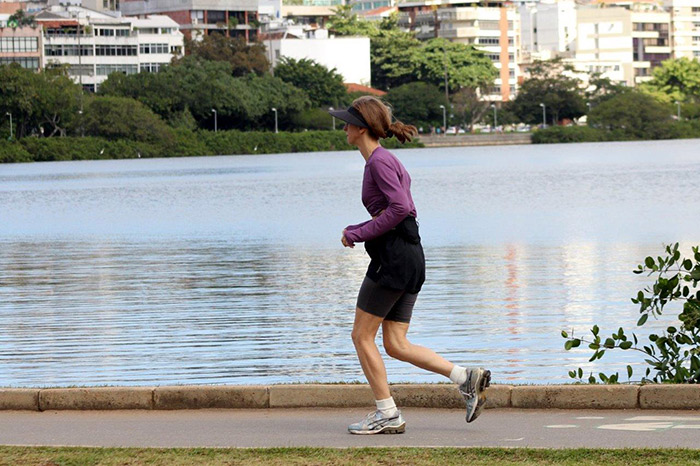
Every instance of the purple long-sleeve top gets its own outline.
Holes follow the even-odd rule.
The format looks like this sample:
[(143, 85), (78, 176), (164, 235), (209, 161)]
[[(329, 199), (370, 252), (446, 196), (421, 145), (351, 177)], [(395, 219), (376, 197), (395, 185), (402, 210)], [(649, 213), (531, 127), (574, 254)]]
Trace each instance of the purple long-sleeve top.
[(379, 146), (372, 153), (365, 165), (362, 189), (362, 202), (373, 219), (356, 225), (350, 225), (346, 228), (345, 237), (348, 242), (353, 243), (367, 241), (378, 237), (386, 233), (396, 226), (408, 215), (416, 217), (417, 213), (410, 191), (411, 178), (404, 166), (396, 157), (383, 147)]

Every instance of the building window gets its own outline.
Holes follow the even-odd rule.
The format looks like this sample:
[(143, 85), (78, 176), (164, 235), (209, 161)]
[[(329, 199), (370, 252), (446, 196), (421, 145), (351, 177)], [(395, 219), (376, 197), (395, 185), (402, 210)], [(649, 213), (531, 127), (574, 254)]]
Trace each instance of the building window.
[(141, 34), (158, 34), (158, 28), (138, 28), (138, 33)]
[(119, 45), (95, 45), (95, 55), (100, 56), (137, 56), (137, 46)]
[(107, 76), (112, 73), (116, 72), (120, 72), (126, 74), (134, 74), (138, 73), (138, 69), (137, 65), (125, 65), (121, 64), (117, 65), (111, 64), (97, 64), (96, 67), (96, 74), (99, 76)]
[(77, 45), (45, 45), (44, 54), (47, 56), (78, 56), (80, 51), (80, 55), (85, 56), (93, 56), (93, 50), (92, 46), (81, 46), (79, 49)]
[(182, 54), (182, 46), (171, 46), (170, 48), (170, 52), (171, 54), (180, 55)]
[(98, 36), (108, 37), (112, 37), (115, 36), (115, 30), (113, 29), (101, 29), (101, 28), (96, 30)]
[(500, 60), (500, 54), (496, 54), (487, 53), (485, 56), (495, 62), (499, 62)]
[(478, 40), (478, 45), (498, 45), (500, 41), (498, 37), (479, 37)]
[(34, 37), (5, 37), (0, 39), (0, 52), (38, 52), (38, 38)]
[(169, 48), (168, 44), (140, 44), (139, 49), (139, 53), (144, 54), (165, 54), (169, 53)]
[(36, 70), (39, 68), (39, 58), (29, 57), (0, 57), (0, 65), (8, 65), (14, 63), (19, 64), (22, 68)]
[(161, 64), (159, 63), (142, 63), (140, 66), (140, 72), (150, 72), (155, 73), (159, 72)]
[(117, 37), (127, 37), (131, 35), (130, 32), (130, 30), (126, 29), (117, 29), (115, 32)]
[(72, 76), (94, 76), (94, 70), (93, 65), (70, 65), (68, 72)]

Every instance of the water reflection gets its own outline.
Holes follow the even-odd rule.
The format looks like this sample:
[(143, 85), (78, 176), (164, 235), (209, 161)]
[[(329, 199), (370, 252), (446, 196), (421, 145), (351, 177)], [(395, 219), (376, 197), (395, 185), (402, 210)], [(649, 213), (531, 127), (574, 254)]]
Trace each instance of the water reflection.
[[(199, 383), (256, 384), (320, 381), (329, 382), (363, 380), (350, 338), (356, 295), (368, 260), (362, 249), (342, 250), (338, 239), (342, 227), (367, 217), (359, 201), (362, 161), (355, 153), (328, 153), (267, 156), (14, 165), (0, 167), (0, 348), (0, 386), (131, 385)], [(587, 363), (590, 353), (585, 347), (565, 353), (560, 331), (575, 328), (579, 336), (597, 322), (605, 333), (622, 326), (633, 331), (638, 309), (628, 300), (650, 280), (630, 273), (644, 256), (661, 252), (662, 241), (681, 240), (686, 248), (699, 242), (696, 225), (700, 206), (666, 200), (692, 198), (700, 162), (688, 155), (694, 141), (664, 142), (677, 155), (660, 160), (658, 144), (585, 145), (539, 147), (481, 148), (401, 151), (402, 158), (411, 171), (427, 258), (427, 281), (417, 303), (410, 334), (415, 343), (426, 345), (457, 363), (490, 366), (497, 382), (534, 383), (565, 381), (568, 369), (580, 366), (596, 371), (623, 370), (628, 362), (640, 368), (636, 355), (608, 353), (602, 361)], [(436, 382), (444, 379), (395, 360), (386, 360), (391, 382)], [(671, 324), (666, 320), (646, 325), (640, 337)]]
[[(0, 324), (4, 330), (0, 342), (1, 384), (14, 386), (179, 383), (270, 383), (300, 381), (350, 381), (362, 378), (349, 337), (356, 293), (366, 264), (364, 252), (333, 249), (294, 249), (268, 244), (244, 245), (223, 241), (124, 242), (66, 242), (2, 243), (0, 286)], [(487, 364), (502, 382), (550, 382), (564, 379), (563, 358), (567, 367), (585, 363), (586, 353), (564, 353), (559, 333), (562, 328), (586, 329), (595, 322), (634, 322), (634, 308), (624, 303), (642, 283), (630, 272), (628, 248), (585, 244), (554, 247), (507, 244), (501, 247), (468, 246), (427, 248), (428, 279), (417, 305), (411, 333), (413, 340), (463, 364)], [(387, 364), (392, 381), (437, 381), (441, 379), (391, 359)], [(623, 363), (623, 359), (605, 358), (604, 364)]]

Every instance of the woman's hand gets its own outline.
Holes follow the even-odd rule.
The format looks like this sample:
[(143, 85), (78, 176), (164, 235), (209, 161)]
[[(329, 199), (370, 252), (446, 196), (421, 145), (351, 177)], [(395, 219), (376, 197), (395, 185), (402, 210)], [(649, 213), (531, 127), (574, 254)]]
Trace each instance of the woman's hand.
[(346, 230), (345, 228), (342, 233), (341, 239), (341, 243), (342, 243), (344, 247), (354, 248), (356, 246), (352, 243), (348, 242), (348, 241), (345, 236)]

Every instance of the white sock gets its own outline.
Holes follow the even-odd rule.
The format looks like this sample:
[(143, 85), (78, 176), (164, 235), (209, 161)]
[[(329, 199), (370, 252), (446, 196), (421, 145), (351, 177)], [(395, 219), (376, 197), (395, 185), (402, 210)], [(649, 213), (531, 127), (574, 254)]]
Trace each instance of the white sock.
[(465, 383), (467, 379), (467, 368), (458, 365), (454, 365), (453, 369), (452, 369), (449, 377), (451, 381), (452, 381), (458, 385)]
[(398, 411), (394, 401), (393, 397), (381, 400), (375, 400), (377, 408), (380, 412), (383, 417), (392, 417), (396, 415)]

